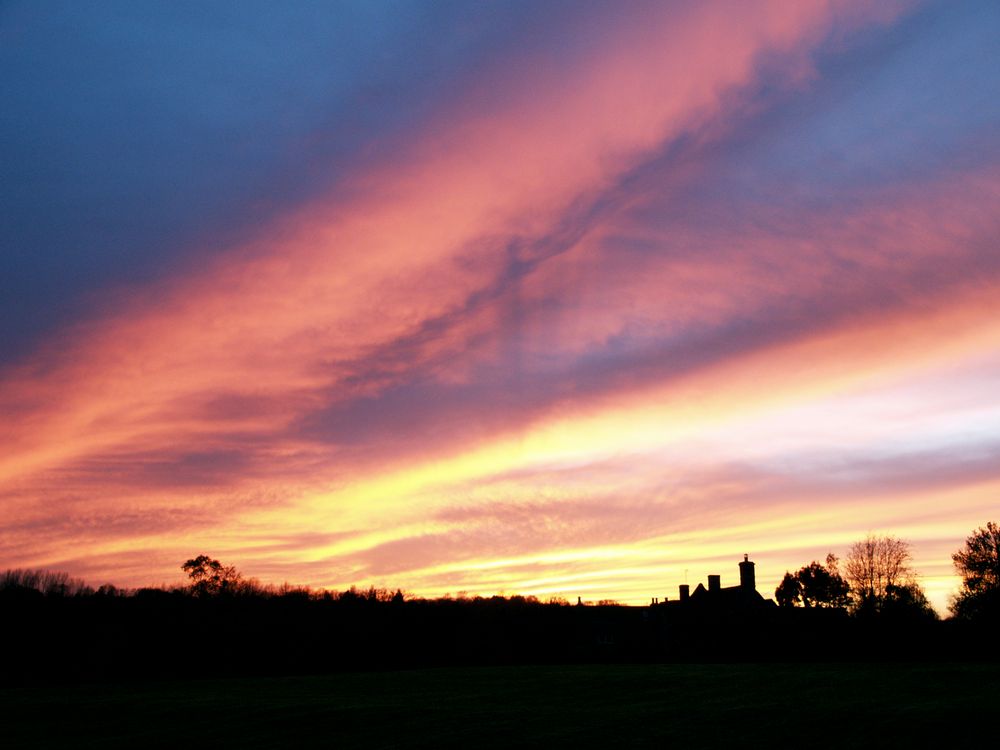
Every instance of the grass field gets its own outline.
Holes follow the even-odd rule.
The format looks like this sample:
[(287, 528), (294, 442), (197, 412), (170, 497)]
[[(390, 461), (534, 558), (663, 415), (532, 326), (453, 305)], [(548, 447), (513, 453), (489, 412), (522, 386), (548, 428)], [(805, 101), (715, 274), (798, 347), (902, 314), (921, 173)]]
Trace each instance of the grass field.
[(932, 747), (993, 746), (995, 719), (1000, 700), (1000, 672), (996, 664), (772, 665), (641, 665), (438, 669), (303, 677), (180, 681), (0, 690), (1, 745), (6, 748), (283, 747), (373, 748), (626, 747)]

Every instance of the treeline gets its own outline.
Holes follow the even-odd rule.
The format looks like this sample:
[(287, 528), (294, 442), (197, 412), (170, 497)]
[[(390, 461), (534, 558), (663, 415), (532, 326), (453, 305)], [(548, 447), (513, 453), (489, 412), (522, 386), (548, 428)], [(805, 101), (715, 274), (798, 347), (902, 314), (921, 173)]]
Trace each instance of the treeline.
[(62, 576), (32, 571), (8, 571), (0, 581), (0, 638), (7, 654), (0, 662), (0, 679), (6, 682), (308, 673), (447, 665), (535, 663), (637, 658), (649, 648), (633, 641), (644, 637), (641, 610), (609, 604), (579, 607), (560, 601), (544, 602), (525, 596), (424, 599), (403, 596), (403, 592), (377, 588), (319, 591), (297, 586), (269, 586), (235, 576), (215, 582), (196, 580), (187, 586), (127, 590), (106, 586), (94, 589), (81, 584), (48, 586), (50, 580), (62, 581)]
[[(365, 588), (351, 587), (342, 591), (319, 589), (287, 583), (265, 584), (253, 578), (245, 578), (232, 566), (224, 566), (206, 556), (200, 556), (209, 563), (225, 567), (227, 574), (214, 580), (197, 579), (187, 585), (129, 588), (106, 584), (95, 588), (81, 579), (71, 577), (68, 573), (36, 569), (8, 569), (0, 574), (0, 601), (8, 604), (35, 601), (45, 598), (88, 598), (107, 599), (120, 598), (161, 599), (165, 597), (230, 600), (306, 600), (316, 602), (354, 604), (358, 603), (449, 602), (496, 605), (502, 603), (514, 606), (570, 606), (565, 597), (551, 596), (543, 600), (533, 595), (495, 595), (488, 597), (459, 595), (455, 597), (447, 596), (430, 600), (406, 594), (400, 589), (395, 590), (372, 586)], [(612, 599), (581, 602), (582, 606), (621, 607), (621, 603)]]
[(1000, 530), (992, 523), (976, 531), (954, 558), (964, 584), (952, 607), (955, 617), (942, 621), (927, 613), (903, 562), (888, 579), (880, 566), (894, 545), (873, 537), (858, 544), (842, 566), (836, 559), (813, 563), (785, 576), (776, 595), (781, 606), (727, 606), (724, 599), (697, 606), (673, 603), (629, 608), (608, 601), (589, 606), (523, 596), (423, 599), (380, 588), (319, 591), (292, 585), (271, 586), (244, 577), (235, 569), (203, 554), (182, 564), (189, 583), (172, 587), (124, 589), (106, 585), (95, 588), (64, 573), (12, 569), (0, 575), (0, 641), (4, 646), (0, 682), (310, 673), (448, 665), (628, 661), (755, 661), (996, 659), (995, 639), (1000, 620)]
[[(154, 598), (166, 594), (182, 597), (235, 600), (246, 599), (288, 599), (348, 603), (401, 603), (406, 600), (415, 601), (414, 597), (405, 595), (402, 591), (376, 587), (359, 589), (355, 586), (340, 592), (293, 585), (286, 582), (280, 585), (264, 584), (254, 578), (246, 578), (232, 565), (226, 565), (206, 555), (200, 555), (183, 563), (180, 568), (188, 575), (189, 584), (170, 587), (119, 588), (108, 583), (95, 589), (82, 580), (70, 577), (68, 573), (27, 569), (10, 569), (0, 574), (0, 595), (5, 601), (30, 600), (43, 596), (56, 597), (95, 597), (99, 598), (132, 597)], [(486, 598), (460, 595), (457, 600), (461, 602), (521, 605), (539, 605), (544, 603), (535, 596), (513, 595), (509, 597), (497, 595)], [(547, 605), (569, 606), (568, 599), (552, 595), (543, 602)], [(622, 606), (613, 599), (602, 599), (585, 604), (603, 607)], [(444, 597), (435, 601), (450, 601), (452, 597)]]
[(29, 595), (40, 594), (52, 596), (89, 596), (99, 592), (104, 593), (111, 591), (117, 594), (119, 590), (112, 586), (102, 586), (100, 590), (95, 590), (80, 579), (73, 578), (67, 573), (44, 570), (14, 569), (0, 573), (0, 593), (10, 597), (21, 593)]
[(402, 592), (373, 587), (366, 589), (351, 588), (342, 592), (319, 590), (287, 583), (278, 585), (262, 583), (256, 579), (245, 578), (229, 566), (230, 576), (222, 585), (201, 581), (186, 585), (129, 588), (106, 584), (96, 588), (63, 572), (29, 569), (9, 569), (0, 574), (0, 598), (7, 602), (37, 600), (44, 597), (65, 598), (153, 598), (168, 595), (175, 597), (253, 599), (300, 598), (329, 601), (373, 601), (384, 602), (402, 598)]
[(870, 659), (978, 659), (984, 655), (980, 644), (992, 643), (995, 631), (955, 620), (917, 622), (849, 617), (844, 610), (766, 607), (750, 612), (724, 612), (665, 607), (583, 606), (519, 596), (451, 599), (406, 598), (400, 591), (373, 589), (324, 592), (289, 586), (269, 587), (241, 581), (230, 590), (208, 593), (189, 587), (137, 589), (48, 588), (47, 593), (23, 587), (23, 573), (7, 579), (19, 582), (0, 591), (0, 638), (6, 647), (0, 673), (6, 683), (234, 675), (294, 674), (436, 666), (604, 662), (861, 660)]

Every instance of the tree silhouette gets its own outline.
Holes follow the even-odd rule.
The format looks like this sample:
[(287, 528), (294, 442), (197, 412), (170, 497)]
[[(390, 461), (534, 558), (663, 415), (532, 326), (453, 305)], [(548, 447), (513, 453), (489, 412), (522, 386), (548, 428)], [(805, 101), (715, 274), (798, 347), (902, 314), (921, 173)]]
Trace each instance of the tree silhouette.
[(210, 558), (206, 555), (200, 555), (183, 563), (181, 567), (188, 575), (191, 582), (190, 588), (192, 593), (197, 596), (216, 596), (227, 593), (234, 593), (242, 578), (234, 566), (225, 566), (217, 560)]
[(796, 575), (789, 572), (786, 572), (781, 582), (775, 591), (775, 598), (779, 606), (784, 607), (793, 607), (801, 602), (802, 587)]
[(889, 596), (891, 587), (915, 585), (915, 575), (910, 563), (912, 558), (909, 543), (893, 536), (878, 536), (870, 534), (852, 546), (845, 561), (845, 576), (850, 586), (854, 612), (879, 612)]
[(877, 536), (869, 534), (865, 539), (854, 544), (848, 554), (845, 566), (846, 575), (851, 587), (851, 603), (854, 614), (863, 615), (876, 614), (900, 620), (924, 620), (937, 619), (937, 615), (929, 603), (922, 589), (917, 582), (915, 573), (910, 565), (911, 557), (909, 542), (890, 536)]
[(849, 586), (837, 572), (831, 570), (816, 561), (798, 571), (797, 577), (801, 584), (803, 605), (807, 607), (845, 607), (848, 602)]
[(1000, 619), (1000, 527), (997, 523), (990, 521), (985, 526), (978, 529), (966, 539), (965, 547), (952, 555), (955, 568), (962, 577), (963, 581), (962, 589), (951, 605), (951, 610), (956, 617), (963, 619)]
[(794, 574), (787, 572), (775, 592), (775, 597), (779, 605), (785, 607), (796, 606), (828, 608), (845, 607), (848, 602), (849, 587), (837, 571), (837, 559), (833, 554), (827, 556), (827, 565), (814, 561)]
[(918, 621), (923, 620), (937, 620), (938, 616), (929, 602), (920, 586), (914, 583), (903, 585), (891, 585), (887, 587), (886, 597), (882, 604), (880, 614), (884, 617), (900, 620)]

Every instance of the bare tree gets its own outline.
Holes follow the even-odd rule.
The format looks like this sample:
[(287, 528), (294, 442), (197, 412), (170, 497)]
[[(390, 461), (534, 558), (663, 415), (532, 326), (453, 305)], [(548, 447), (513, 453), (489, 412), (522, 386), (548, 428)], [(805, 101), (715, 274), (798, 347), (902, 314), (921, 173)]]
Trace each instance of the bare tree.
[(834, 553), (831, 552), (826, 555), (826, 569), (833, 575), (840, 576), (839, 564), (840, 560)]
[(870, 534), (850, 548), (844, 564), (845, 576), (850, 586), (855, 610), (871, 609), (878, 611), (895, 589), (915, 585), (915, 575), (910, 563), (912, 559), (909, 542), (888, 535), (880, 536)]
[(49, 596), (78, 596), (93, 593), (93, 589), (80, 579), (72, 578), (68, 573), (41, 569), (9, 569), (0, 574), (0, 590), (9, 589), (17, 589), (34, 590)]

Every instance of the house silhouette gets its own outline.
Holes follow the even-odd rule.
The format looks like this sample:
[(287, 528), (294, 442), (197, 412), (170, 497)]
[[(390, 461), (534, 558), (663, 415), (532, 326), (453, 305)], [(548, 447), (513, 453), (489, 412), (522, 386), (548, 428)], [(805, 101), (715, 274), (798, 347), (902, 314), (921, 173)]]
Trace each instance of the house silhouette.
[(756, 590), (755, 563), (749, 560), (749, 555), (745, 553), (743, 561), (739, 562), (740, 585), (725, 587), (721, 586), (721, 575), (711, 573), (707, 578), (707, 587), (700, 582), (692, 593), (688, 584), (680, 584), (679, 589), (679, 600), (665, 600), (663, 604), (675, 608), (681, 608), (685, 610), (738, 613), (776, 606), (772, 600), (766, 599)]

